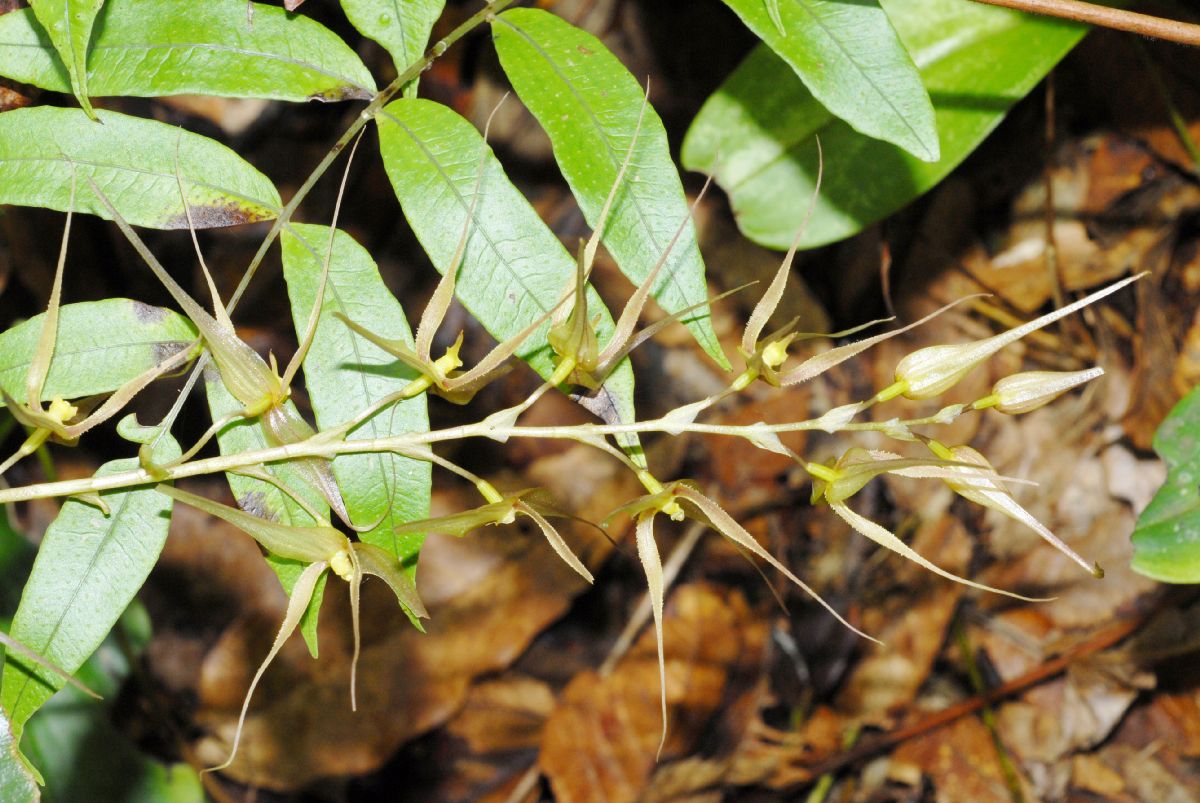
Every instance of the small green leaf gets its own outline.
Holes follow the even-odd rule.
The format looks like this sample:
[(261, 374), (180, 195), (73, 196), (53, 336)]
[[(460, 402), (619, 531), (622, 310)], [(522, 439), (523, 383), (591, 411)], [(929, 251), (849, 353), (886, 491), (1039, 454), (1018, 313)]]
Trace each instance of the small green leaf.
[[(864, 135), (895, 144), (923, 161), (932, 162), (939, 158), (938, 132), (935, 126), (933, 108), (915, 66), (878, 0), (781, 0), (773, 4), (757, 0), (723, 0), (738, 14), (742, 21), (793, 69), (808, 90), (825, 108)], [(909, 5), (922, 6), (920, 0), (907, 0)]]
[(1132, 535), (1133, 550), (1132, 567), (1135, 571), (1159, 581), (1173, 583), (1200, 583), (1200, 389), (1193, 389), (1165, 418), (1155, 434), (1154, 449), (1168, 465), (1168, 477), (1150, 503), (1141, 513)]
[(20, 756), (6, 715), (0, 709), (0, 799), (14, 803), (31, 803), (40, 799), (40, 791), (36, 780)]
[[(101, 493), (110, 511), (108, 516), (96, 507), (69, 498), (45, 534), (9, 634), (68, 673), (75, 673), (103, 641), (147, 577), (166, 541), (172, 501), (150, 488)], [(62, 677), (42, 667), (30, 665), (18, 656), (7, 655), (0, 687), (0, 703), (11, 718), (14, 736), (19, 744), (26, 721), (66, 682)], [(138, 467), (136, 458), (105, 463), (97, 472), (97, 477)], [(176, 444), (172, 456), (180, 455)]]
[[(127, 299), (113, 299), (62, 305), (60, 312), (57, 341), (53, 358), (40, 401), (47, 402), (55, 398), (72, 399), (111, 392), (189, 346), (197, 337), (196, 331), (187, 319), (170, 310)], [(19, 403), (26, 403), (28, 368), (36, 348), (44, 317), (44, 312), (0, 334), (0, 386)]]
[[(99, 14), (87, 63), (86, 86), (92, 96), (159, 96), (189, 93), (222, 96), (267, 98), (287, 101), (369, 99), (376, 89), (372, 76), (355, 53), (337, 35), (311, 19), (269, 5), (253, 4), (253, 23), (247, 20), (247, 3), (242, 0), (206, 0), (201, 3), (181, 3), (174, 0), (111, 0)], [(0, 75), (53, 91), (71, 91), (72, 86), (55, 42), (54, 32), (42, 16), (19, 10), (0, 16)], [(83, 6), (96, 0), (68, 0)]]
[[(513, 9), (498, 16), (492, 24), (494, 42), (503, 67), (519, 97), (535, 115), (551, 139), (556, 160), (589, 224), (595, 226), (636, 134), (635, 152), (601, 238), (629, 280), (641, 285), (665, 252), (682, 224), (684, 228), (656, 282), (652, 293), (666, 312), (676, 312), (706, 301), (705, 269), (679, 176), (671, 157), (665, 129), (654, 109), (647, 107), (638, 133), (645, 97), (644, 90), (622, 64), (598, 39), (548, 12), (537, 9)], [(728, 368), (704, 306), (689, 315), (687, 325), (698, 342), (722, 367)]]
[[(237, 505), (248, 513), (285, 524), (310, 527), (318, 523), (300, 504), (273, 484), (260, 479), (227, 472), (227, 479)], [(272, 445), (258, 420), (239, 419), (224, 427), (216, 436), (221, 454), (231, 454), (268, 448)], [(285, 461), (262, 468), (322, 515), (328, 518), (328, 505), (317, 489), (307, 482), (300, 470)], [(210, 413), (215, 421), (243, 409), (243, 405), (231, 396), (221, 382), (219, 374), (210, 366), (205, 375), (205, 387)], [(313, 656), (318, 656), (317, 633), (318, 615), (325, 585), (325, 576), (319, 581), (301, 625), (301, 632)], [(305, 568), (305, 564), (268, 555), (267, 562), (280, 579), (285, 592), (289, 594)]]
[[(458, 298), (497, 340), (505, 341), (554, 308), (575, 276), (575, 262), (504, 173), (503, 168), (489, 148), (470, 236), (456, 286)], [(387, 105), (378, 118), (383, 164), (410, 225), (438, 271), (443, 273), (452, 262), (475, 190), (482, 141), (479, 132), (466, 120), (443, 104), (417, 99), (402, 99)], [(620, 420), (633, 421), (633, 373), (626, 361), (615, 370), (606, 383)], [(555, 366), (546, 339), (549, 320), (517, 351), (543, 378), (552, 375)], [(615, 328), (610, 315), (594, 290), (589, 290), (589, 309), (599, 316), (600, 341), (607, 342)]]
[(936, 163), (923, 163), (893, 145), (866, 137), (836, 119), (808, 92), (789, 67), (766, 47), (758, 47), (701, 109), (684, 142), (682, 157), (686, 167), (712, 173), (728, 194), (742, 232), (759, 244), (787, 249), (806, 214), (817, 172), (817, 136), (824, 150), (825, 176), (803, 245), (813, 247), (845, 238), (905, 205), (938, 183), (997, 126), (1009, 108), (1029, 91), (1087, 31), (1082, 26), (957, 0), (883, 0), (883, 5), (917, 65), (935, 108), (942, 155)]
[[(446, 0), (341, 0), (342, 7), (350, 21), (359, 32), (383, 46), (393, 58), (397, 72), (402, 72), (423, 56), (434, 24), (441, 15)], [(413, 80), (404, 90), (404, 97), (415, 97), (417, 80)]]
[[(315, 336), (303, 364), (306, 386), (320, 429), (328, 429), (344, 423), (383, 398), (404, 388), (417, 374), (345, 325), (333, 315), (337, 312), (368, 327), (385, 338), (399, 338), (412, 346), (412, 336), (401, 306), (387, 289), (370, 254), (345, 232), (337, 231)], [(428, 516), (432, 469), (427, 462), (381, 453), (337, 456), (332, 467), (348, 510), (356, 525), (379, 524), (361, 535), (359, 539), (383, 548), (404, 564), (416, 556), (424, 537), (417, 533), (399, 540), (393, 531), (396, 525)], [(304, 333), (317, 295), (329, 239), (329, 227), (295, 224), (282, 237), (283, 264), (296, 331)], [(354, 429), (346, 439), (361, 440), (429, 429), (425, 395), (388, 406)]]
[(77, 674), (106, 698), (100, 702), (69, 686), (52, 698), (28, 724), (22, 742), (26, 754), (45, 776), (45, 796), (48, 801), (87, 801), (91, 803), (201, 803), (206, 799), (197, 772), (186, 764), (164, 764), (143, 752), (113, 723), (113, 712), (121, 686), (131, 673), (133, 660), (143, 652), (150, 639), (149, 615), (136, 599), (122, 615), (113, 632), (80, 669)]
[(105, 0), (31, 0), (31, 11), (47, 33), (58, 55), (70, 76), (70, 88), (89, 117), (95, 118), (88, 96), (86, 63), (88, 48), (96, 16)]
[(161, 229), (187, 228), (188, 222), (180, 195), (176, 171), (176, 155), (196, 228), (227, 226), (274, 218), (282, 208), (278, 193), (269, 180), (230, 149), (213, 140), (170, 125), (106, 111), (97, 112), (104, 125), (97, 125), (80, 110), (37, 106), (0, 113), (0, 203), (43, 207), (66, 211), (70, 202), (73, 170), (76, 175), (75, 211), (110, 217), (100, 200), (89, 189), (83, 177), (89, 176), (130, 224)]

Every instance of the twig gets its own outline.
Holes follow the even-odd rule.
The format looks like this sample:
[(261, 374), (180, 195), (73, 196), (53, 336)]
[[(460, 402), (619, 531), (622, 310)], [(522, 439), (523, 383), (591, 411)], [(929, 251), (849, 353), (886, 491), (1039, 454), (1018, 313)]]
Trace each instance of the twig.
[(1187, 45), (1200, 46), (1200, 25), (1102, 6), (1080, 0), (974, 0), (974, 2), (1002, 7), (1096, 25), (1102, 27), (1134, 33)]
[(1146, 618), (1138, 617), (1115, 624), (1100, 632), (1069, 650), (1022, 675), (991, 690), (949, 707), (911, 725), (899, 728), (891, 732), (863, 742), (854, 748), (807, 768), (810, 777), (799, 785), (807, 785), (821, 775), (837, 771), (892, 748), (908, 740), (927, 733), (1060, 674), (1071, 664), (1082, 658), (1116, 645), (1143, 626)]

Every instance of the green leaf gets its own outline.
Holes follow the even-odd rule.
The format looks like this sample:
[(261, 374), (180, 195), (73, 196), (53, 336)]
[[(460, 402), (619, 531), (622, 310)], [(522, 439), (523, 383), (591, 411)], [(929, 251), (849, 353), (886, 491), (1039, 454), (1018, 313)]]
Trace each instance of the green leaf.
[(96, 17), (105, 0), (31, 0), (31, 11), (47, 34), (57, 54), (70, 76), (70, 88), (89, 117), (95, 117), (88, 96), (87, 73), (86, 67), (88, 47)]
[[(470, 236), (456, 285), (457, 297), (499, 342), (511, 338), (554, 307), (575, 275), (575, 262), (504, 173), (503, 168), (489, 148)], [(469, 122), (444, 105), (419, 99), (402, 99), (389, 104), (377, 118), (384, 166), (409, 223), (437, 270), (444, 273), (451, 262), (466, 222), (476, 184), (482, 138)], [(614, 371), (605, 384), (621, 421), (634, 421), (632, 371), (626, 361)], [(517, 353), (545, 378), (553, 374), (554, 364), (546, 338), (549, 320)], [(601, 342), (606, 342), (615, 328), (610, 315), (594, 290), (589, 289), (589, 309), (600, 317), (598, 328)]]
[[(271, 483), (255, 478), (228, 472), (226, 476), (237, 505), (243, 510), (263, 518), (290, 525), (311, 526), (318, 523), (296, 500)], [(273, 445), (258, 420), (238, 419), (223, 428), (216, 436), (221, 454), (231, 454), (268, 448)], [(328, 518), (328, 505), (317, 489), (305, 480), (304, 475), (294, 466), (282, 461), (262, 468), (305, 501), (308, 506)], [(215, 369), (209, 366), (205, 374), (205, 386), (210, 415), (216, 420), (243, 409), (243, 405), (228, 393)], [(317, 635), (318, 615), (327, 577), (323, 576), (318, 582), (313, 597), (301, 623), (301, 632), (314, 658), (318, 655)], [(290, 595), (292, 588), (305, 568), (305, 564), (268, 555), (267, 562), (279, 578), (286, 593)]]
[(11, 730), (7, 716), (0, 710), (0, 799), (14, 803), (23, 803), (40, 800), (40, 793), (37, 782), (18, 752)]
[[(201, 3), (182, 3), (175, 0), (110, 0), (99, 15), (87, 63), (86, 86), (92, 96), (159, 96), (189, 93), (222, 96), (267, 98), (287, 101), (369, 99), (375, 92), (374, 79), (352, 49), (335, 34), (311, 19), (269, 5), (253, 4), (253, 22), (248, 22), (245, 0), (206, 0)], [(28, 11), (16, 11), (0, 16), (0, 75), (53, 91), (72, 91), (59, 49), (52, 45), (54, 31)], [(95, 0), (69, 0), (82, 5)]]
[(131, 661), (144, 650), (150, 639), (150, 621), (145, 609), (135, 600), (125, 611), (113, 632), (81, 668), (77, 675), (106, 698), (100, 702), (69, 686), (49, 701), (27, 727), (22, 744), (26, 753), (44, 775), (46, 801), (87, 801), (91, 803), (202, 803), (205, 799), (197, 772), (185, 764), (165, 765), (142, 752), (112, 722), (112, 712), (121, 686), (132, 670)]
[[(359, 32), (383, 46), (391, 56), (399, 74), (423, 56), (434, 24), (441, 15), (446, 0), (341, 0), (342, 8), (350, 21)], [(415, 97), (417, 81), (413, 80), (404, 90), (404, 97)]]
[[(333, 315), (338, 312), (387, 338), (400, 338), (412, 347), (412, 335), (401, 306), (387, 289), (370, 254), (345, 232), (337, 231), (315, 337), (303, 362), (305, 382), (320, 430), (343, 424), (379, 400), (404, 388), (417, 375), (389, 354), (352, 331)], [(372, 530), (358, 534), (361, 540), (385, 549), (404, 564), (417, 555), (424, 536), (415, 533), (400, 539), (393, 532), (395, 525), (428, 517), (432, 469), (427, 462), (382, 453), (338, 456), (332, 466), (348, 510), (357, 526), (379, 522)], [(283, 264), (295, 326), (301, 334), (305, 333), (319, 287), (329, 239), (329, 227), (294, 224), (282, 237)], [(429, 429), (424, 394), (386, 407), (352, 431), (346, 439), (361, 440)]]
[[(596, 225), (636, 133), (644, 102), (645, 91), (623, 65), (597, 38), (549, 13), (538, 9), (513, 9), (498, 16), (492, 24), (494, 42), (503, 67), (517, 93), (549, 135), (558, 164), (589, 224)], [(625, 181), (612, 209), (602, 239), (625, 275), (639, 285), (646, 279), (682, 224), (686, 226), (659, 275), (652, 293), (666, 312), (676, 312), (704, 302), (707, 295), (704, 265), (677, 170), (671, 158), (665, 130), (656, 112), (647, 106)], [(688, 328), (707, 353), (725, 369), (729, 366), (714, 334), (706, 306), (689, 315)]]
[(1082, 26), (957, 0), (883, 0), (883, 4), (915, 61), (935, 107), (942, 154), (939, 162), (923, 163), (894, 146), (862, 135), (834, 117), (808, 92), (786, 64), (765, 47), (758, 47), (701, 109), (684, 142), (682, 157), (686, 167), (712, 173), (728, 194), (742, 232), (756, 242), (783, 250), (789, 246), (805, 215), (817, 173), (816, 135), (824, 148), (825, 172), (821, 193), (802, 245), (810, 248), (844, 238), (895, 211), (937, 184), (997, 126), (1009, 108), (1029, 91), (1087, 31)]
[[(75, 672), (102, 642), (148, 576), (166, 540), (172, 501), (152, 488), (102, 492), (110, 512), (107, 516), (98, 508), (69, 498), (45, 534), (9, 634), (70, 674)], [(65, 682), (62, 677), (42, 667), (29, 665), (18, 656), (7, 655), (0, 690), (0, 703), (9, 716), (18, 744), (27, 721)], [(137, 458), (108, 462), (97, 471), (97, 477), (138, 467)], [(173, 444), (172, 456), (179, 456), (178, 446)]]
[[(59, 316), (58, 338), (41, 401), (47, 402), (55, 398), (72, 399), (111, 392), (189, 346), (197, 337), (197, 332), (187, 319), (170, 310), (127, 299), (114, 298), (100, 301), (61, 305)], [(26, 403), (28, 368), (35, 352), (45, 312), (23, 322), (0, 334), (0, 386), (19, 403)]]
[(66, 211), (70, 202), (73, 171), (76, 177), (75, 211), (110, 217), (101, 202), (91, 191), (83, 177), (89, 176), (130, 224), (161, 229), (187, 228), (188, 222), (181, 198), (176, 171), (176, 156), (196, 228), (227, 226), (274, 218), (282, 208), (278, 193), (269, 180), (230, 149), (213, 140), (169, 125), (106, 111), (97, 112), (103, 125), (90, 121), (81, 110), (37, 106), (0, 113), (0, 204), (35, 206)]
[[(912, 59), (877, 0), (780, 0), (772, 6), (762, 0), (723, 0), (744, 23), (793, 69), (808, 90), (824, 107), (861, 134), (895, 144), (922, 160), (931, 162), (939, 160), (938, 134), (931, 103)], [(908, 5), (921, 6), (920, 0), (906, 0)]]
[(1154, 438), (1154, 449), (1168, 465), (1167, 478), (1150, 503), (1142, 512), (1132, 534), (1133, 551), (1132, 568), (1139, 573), (1163, 582), (1176, 583), (1200, 583), (1200, 388), (1196, 388), (1180, 401), (1159, 426)]

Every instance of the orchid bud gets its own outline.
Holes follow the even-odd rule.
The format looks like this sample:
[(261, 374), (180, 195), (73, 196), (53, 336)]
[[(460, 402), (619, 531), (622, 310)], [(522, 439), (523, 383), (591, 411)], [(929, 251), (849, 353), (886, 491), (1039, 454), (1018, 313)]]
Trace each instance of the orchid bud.
[(1102, 375), (1105, 371), (1098, 366), (1090, 369), (1073, 372), (1034, 371), (1015, 374), (999, 380), (994, 386), (991, 395), (975, 403), (976, 410), (991, 406), (1003, 413), (1013, 415), (1029, 412), (1049, 403), (1067, 391)]
[(901, 360), (895, 371), (896, 382), (876, 396), (879, 401), (885, 401), (899, 395), (912, 399), (925, 399), (940, 395), (958, 382), (975, 367), (1001, 349), (1017, 340), (1109, 295), (1137, 280), (1144, 274), (1139, 274), (1115, 283), (1059, 309), (1019, 326), (991, 337), (965, 344), (932, 346), (913, 352)]

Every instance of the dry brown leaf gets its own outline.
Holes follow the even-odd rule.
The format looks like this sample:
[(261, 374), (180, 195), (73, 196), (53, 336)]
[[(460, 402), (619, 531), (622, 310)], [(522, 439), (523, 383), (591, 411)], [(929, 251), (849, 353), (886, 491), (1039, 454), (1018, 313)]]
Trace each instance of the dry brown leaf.
[(482, 682), (472, 687), (459, 714), (447, 725), (447, 732), (464, 740), (471, 751), (480, 754), (534, 748), (540, 742), (542, 728), (546, 719), (554, 709), (555, 697), (549, 686), (536, 679), (519, 675), (509, 674), (499, 679)]
[[(633, 649), (608, 678), (589, 671), (575, 677), (565, 690), (545, 729), (539, 763), (559, 801), (624, 801), (642, 797), (655, 770), (661, 727), (656, 646), (652, 632), (644, 632)], [(739, 677), (761, 663), (766, 624), (753, 616), (740, 593), (699, 584), (676, 587), (669, 599), (664, 623), (669, 725), (663, 759), (691, 755), (700, 747), (732, 749), (737, 733), (724, 733), (723, 707), (737, 691)]]
[[(959, 584), (947, 582), (897, 557), (889, 557), (886, 571), (894, 574), (899, 587), (888, 609), (874, 608), (864, 614), (864, 628), (883, 642), (884, 646), (873, 646), (851, 673), (838, 696), (838, 707), (844, 713), (873, 722), (887, 722), (894, 711), (911, 703), (920, 687), (924, 684), (944, 642), (946, 630), (964, 591)], [(948, 516), (920, 527), (912, 542), (913, 548), (920, 553), (935, 558), (939, 565), (951, 572), (962, 573), (969, 563), (972, 545), (961, 525)]]
[(974, 803), (1011, 803), (1012, 798), (1009, 792), (996, 748), (989, 731), (976, 717), (964, 717), (949, 725), (907, 741), (894, 752), (888, 774), (903, 780), (911, 775), (902, 768), (915, 765), (931, 780), (937, 801), (970, 801)]

